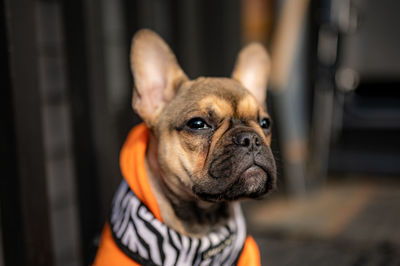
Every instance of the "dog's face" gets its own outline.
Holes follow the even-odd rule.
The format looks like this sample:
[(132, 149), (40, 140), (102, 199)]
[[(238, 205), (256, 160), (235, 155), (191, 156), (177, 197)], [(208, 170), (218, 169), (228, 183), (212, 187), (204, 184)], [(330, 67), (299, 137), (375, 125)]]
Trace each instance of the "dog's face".
[(265, 102), (265, 91), (269, 62), (266, 52), (260, 45), (253, 44), (243, 49), (239, 56), (232, 78), (200, 78), (193, 80), (188, 79), (177, 63), (175, 57), (164, 42), (152, 31), (144, 30), (136, 34), (133, 41), (131, 56), (135, 87), (133, 101), (133, 107), (141, 116), (156, 136), (158, 145), (158, 160), (164, 184), (177, 193), (190, 194), (203, 200), (214, 202), (232, 200), (249, 197), (254, 198), (262, 196), (275, 186), (276, 170), (274, 159), (270, 149), (271, 136), (270, 119), (264, 108)]

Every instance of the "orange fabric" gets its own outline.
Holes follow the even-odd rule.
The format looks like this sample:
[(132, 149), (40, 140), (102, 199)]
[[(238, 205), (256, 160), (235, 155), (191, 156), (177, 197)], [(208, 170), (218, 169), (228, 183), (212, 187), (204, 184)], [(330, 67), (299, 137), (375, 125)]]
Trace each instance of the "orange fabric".
[(162, 221), (161, 214), (155, 197), (151, 190), (151, 188), (146, 175), (145, 166), (145, 160), (147, 145), (149, 137), (149, 131), (145, 124), (142, 123), (132, 129), (129, 134), (120, 154), (120, 166), (122, 174), (128, 184), (135, 194), (150, 210), (158, 220)]
[(252, 237), (248, 236), (246, 239), (243, 250), (240, 257), (238, 262), (238, 266), (260, 266), (261, 264), (260, 255), (258, 247), (256, 243)]
[(113, 239), (110, 226), (109, 226), (108, 222), (104, 227), (101, 238), (100, 246), (99, 246), (94, 263), (93, 265), (98, 266), (110, 266), (114, 265), (123, 266), (136, 266), (141, 265), (135, 262), (129, 257), (118, 247)]
[[(148, 128), (142, 123), (131, 130), (121, 151), (120, 158), (120, 166), (122, 174), (128, 184), (135, 194), (150, 210), (157, 219), (162, 221), (161, 214), (155, 197), (148, 182), (145, 170), (145, 157), (149, 133)], [(113, 239), (110, 226), (107, 222), (103, 229), (100, 243), (93, 266), (107, 266), (111, 265), (126, 266), (134, 266), (139, 265), (127, 256), (116, 244)], [(247, 237), (241, 256), (238, 262), (238, 266), (256, 266), (260, 265), (260, 257), (257, 245), (252, 237)]]

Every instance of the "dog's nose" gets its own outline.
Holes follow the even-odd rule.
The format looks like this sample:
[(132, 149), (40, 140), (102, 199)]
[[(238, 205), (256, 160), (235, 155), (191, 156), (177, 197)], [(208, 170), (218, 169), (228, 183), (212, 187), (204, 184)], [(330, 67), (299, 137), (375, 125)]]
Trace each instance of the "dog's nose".
[(260, 138), (257, 133), (253, 132), (242, 132), (233, 137), (233, 142), (237, 145), (245, 147), (247, 147), (250, 151), (259, 149), (261, 145), (261, 142)]

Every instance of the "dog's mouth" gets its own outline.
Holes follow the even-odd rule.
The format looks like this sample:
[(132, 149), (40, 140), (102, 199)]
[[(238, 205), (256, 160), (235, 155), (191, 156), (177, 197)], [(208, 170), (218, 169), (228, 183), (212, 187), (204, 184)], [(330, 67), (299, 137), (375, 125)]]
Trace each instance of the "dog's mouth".
[(259, 198), (274, 190), (276, 185), (276, 176), (274, 167), (271, 168), (254, 163), (245, 168), (236, 178), (232, 179), (230, 184), (226, 179), (227, 185), (223, 191), (215, 191), (209, 190), (205, 191), (202, 187), (196, 185), (192, 188), (194, 192), (200, 199), (211, 202), (233, 201), (244, 198)]
[(236, 181), (227, 191), (228, 198), (232, 200), (243, 198), (257, 198), (262, 196), (275, 189), (275, 174), (274, 170), (267, 167), (263, 165), (259, 165), (255, 163), (251, 165), (240, 174)]
[(268, 176), (266, 172), (259, 166), (255, 164), (243, 171), (243, 172), (239, 177), (240, 181), (244, 186), (249, 188), (251, 190), (261, 182), (264, 180), (268, 179)]

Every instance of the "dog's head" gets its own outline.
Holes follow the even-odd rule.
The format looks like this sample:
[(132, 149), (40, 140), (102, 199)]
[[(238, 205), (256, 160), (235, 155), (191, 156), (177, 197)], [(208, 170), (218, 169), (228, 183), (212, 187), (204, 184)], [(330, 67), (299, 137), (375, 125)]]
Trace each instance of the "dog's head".
[(269, 69), (269, 56), (261, 44), (250, 44), (240, 52), (231, 78), (217, 78), (201, 77), (190, 81), (178, 64), (174, 55), (165, 42), (151, 30), (141, 30), (134, 36), (131, 51), (131, 65), (135, 84), (132, 105), (154, 134), (158, 147), (158, 162), (164, 183), (178, 194), (192, 195), (203, 200), (214, 202), (232, 200), (249, 197), (258, 198), (275, 187), (276, 171), (274, 159), (270, 149), (271, 135), (271, 120), (265, 108), (266, 86)]

